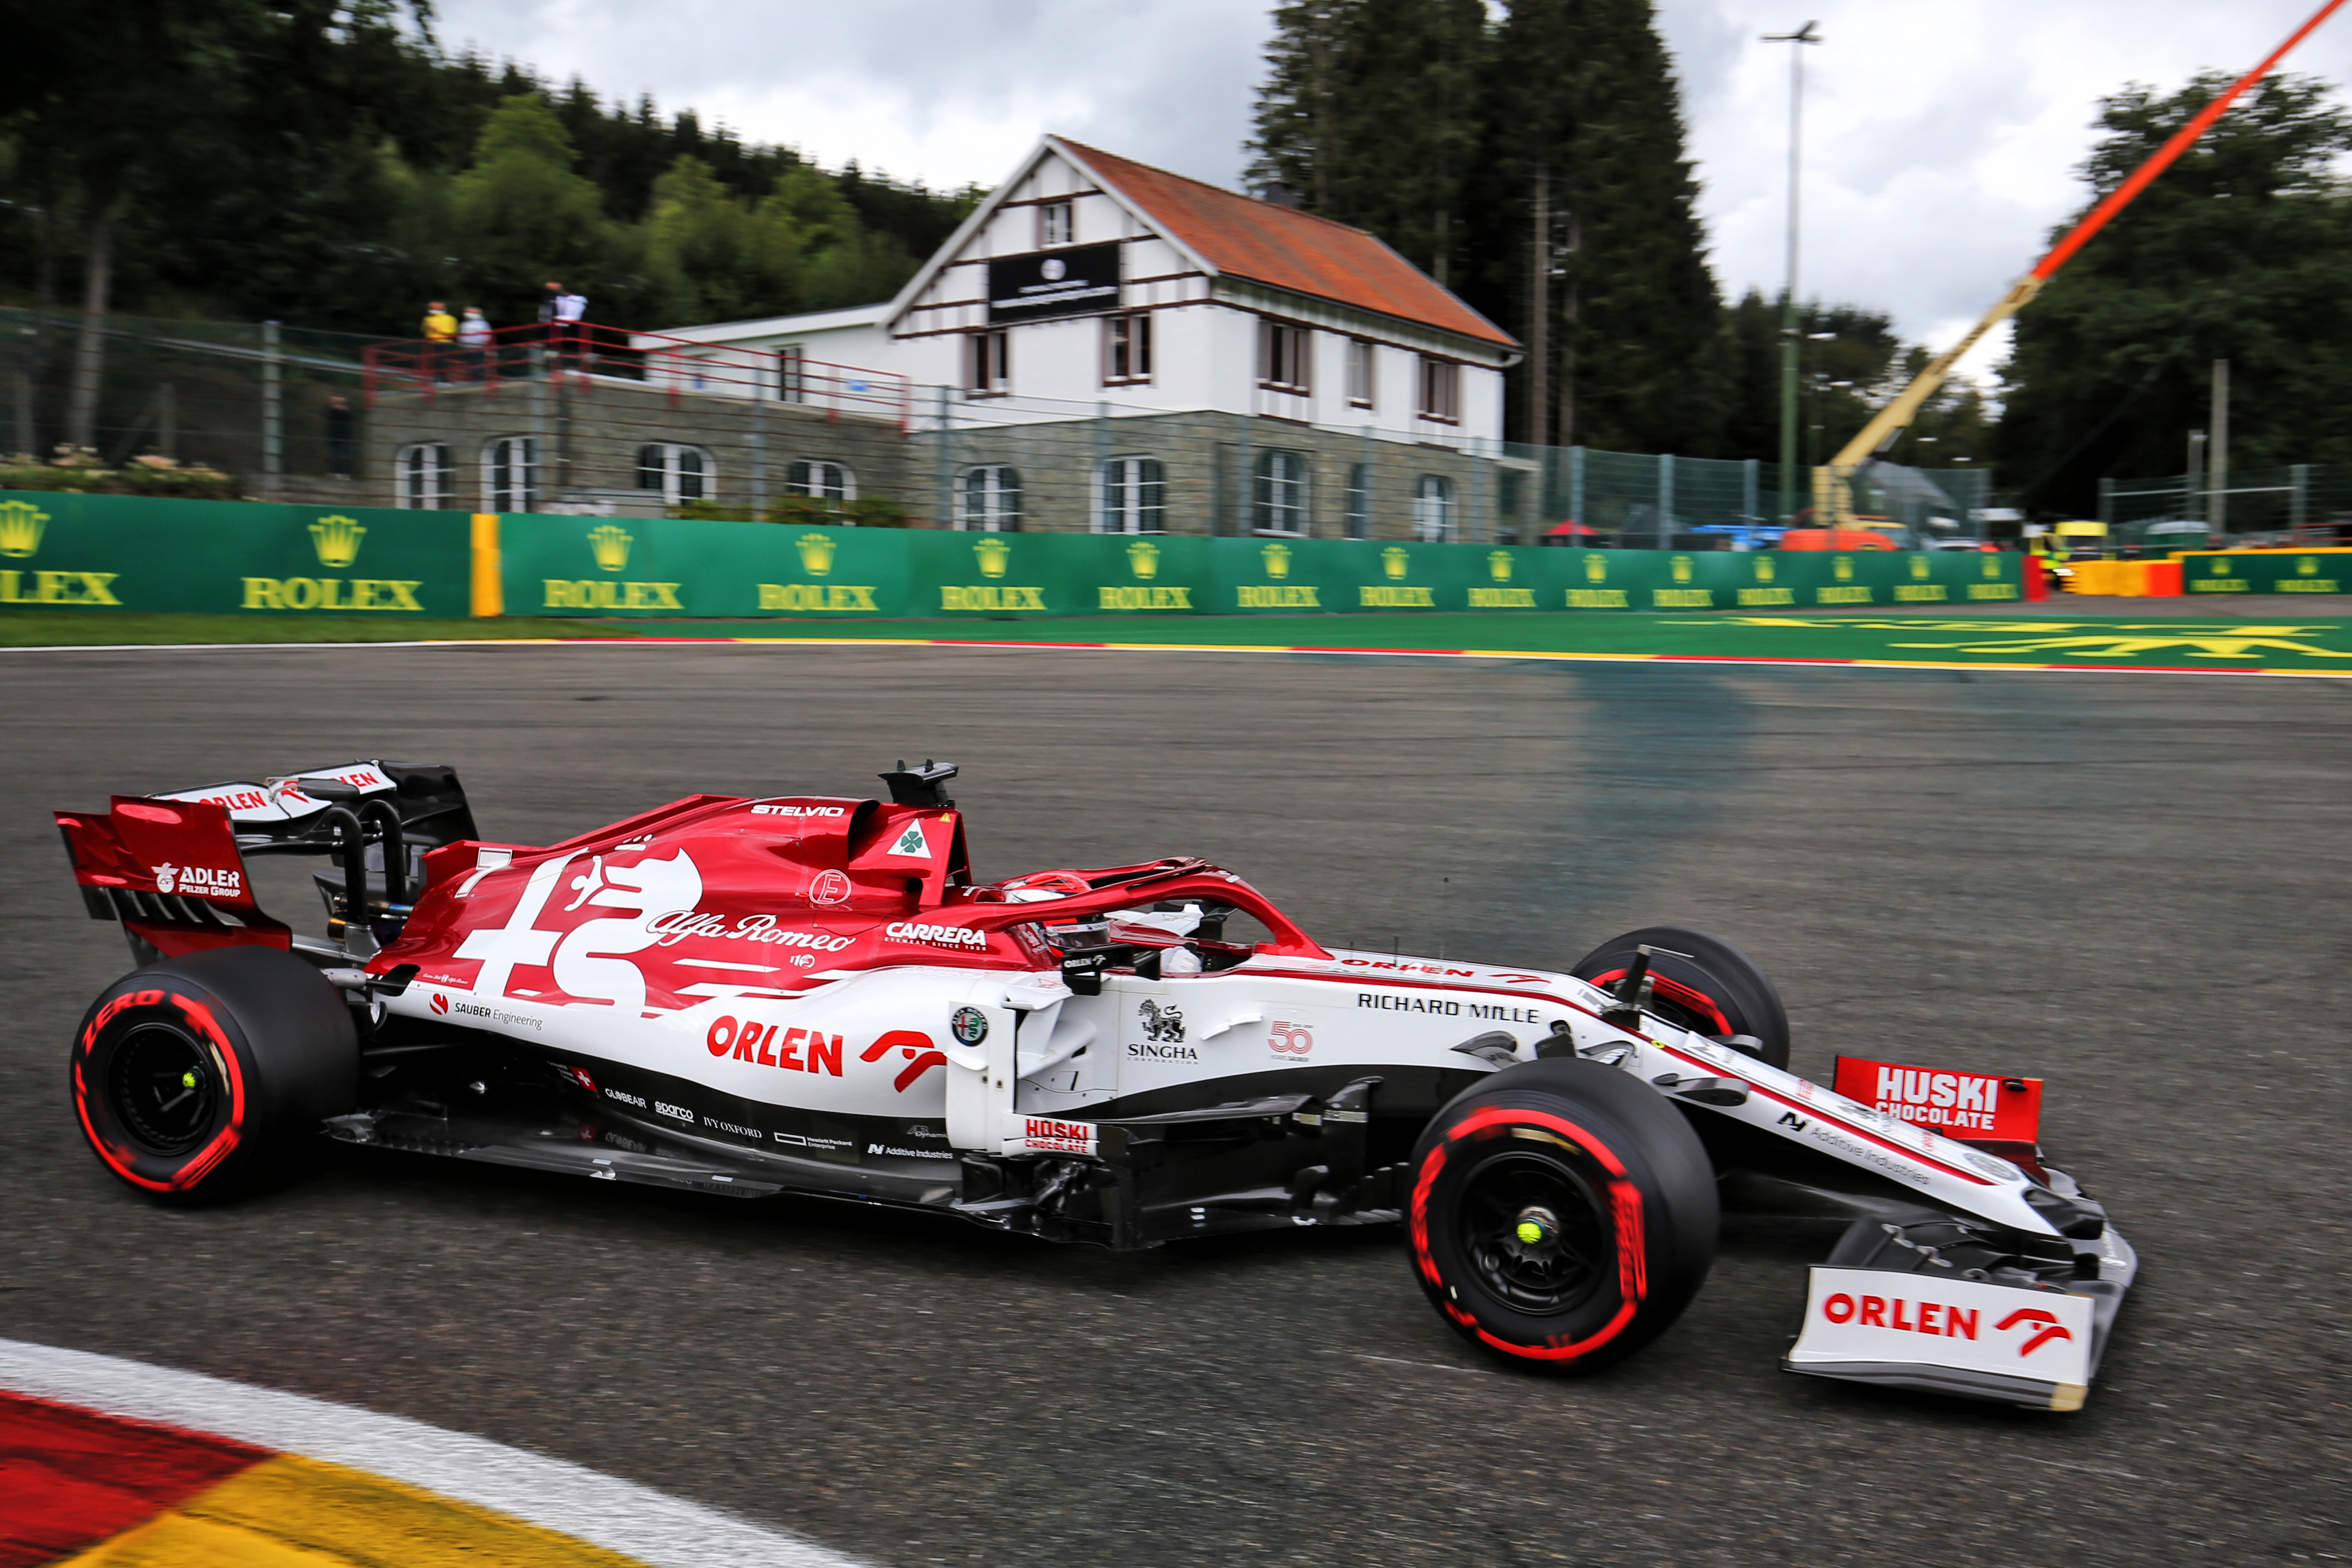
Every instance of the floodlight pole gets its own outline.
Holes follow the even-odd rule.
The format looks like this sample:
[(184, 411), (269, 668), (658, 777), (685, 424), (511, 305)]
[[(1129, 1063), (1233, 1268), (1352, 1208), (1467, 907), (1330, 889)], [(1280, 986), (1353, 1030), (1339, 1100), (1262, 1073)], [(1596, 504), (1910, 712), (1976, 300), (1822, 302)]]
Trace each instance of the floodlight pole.
[[(1784, 526), (1793, 521), (1794, 491), (1793, 485), (1799, 426), (1799, 377), (1798, 289), (1800, 249), (1800, 168), (1802, 54), (1801, 47), (1791, 48), (1786, 270), (1782, 319), (1782, 362), (1780, 459), (1779, 519)], [(1822, 42), (1811, 19), (1799, 30), (1790, 34), (1764, 36), (1762, 41), (1787, 42), (1799, 47)]]

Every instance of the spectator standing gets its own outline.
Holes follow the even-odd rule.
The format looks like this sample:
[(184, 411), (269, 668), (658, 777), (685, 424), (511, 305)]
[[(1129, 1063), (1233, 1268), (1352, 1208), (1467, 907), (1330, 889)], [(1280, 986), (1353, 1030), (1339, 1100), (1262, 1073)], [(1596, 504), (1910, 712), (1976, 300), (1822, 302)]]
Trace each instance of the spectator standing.
[(458, 325), (457, 336), (463, 351), (466, 363), (466, 378), (474, 381), (485, 380), (489, 348), (493, 341), (492, 330), (478, 306), (465, 306), (463, 320)]
[(329, 474), (338, 479), (351, 479), (353, 476), (355, 453), (354, 414), (343, 395), (330, 395), (325, 412), (325, 432)]
[(584, 333), (583, 322), (588, 302), (585, 296), (574, 291), (560, 291), (551, 303), (554, 313), (554, 330), (562, 352), (576, 363), (579, 360)]
[(447, 311), (443, 301), (429, 302), (423, 322), (423, 333), (425, 342), (423, 358), (425, 371), (437, 383), (440, 379), (443, 362), (448, 351), (446, 346), (456, 339), (458, 323)]

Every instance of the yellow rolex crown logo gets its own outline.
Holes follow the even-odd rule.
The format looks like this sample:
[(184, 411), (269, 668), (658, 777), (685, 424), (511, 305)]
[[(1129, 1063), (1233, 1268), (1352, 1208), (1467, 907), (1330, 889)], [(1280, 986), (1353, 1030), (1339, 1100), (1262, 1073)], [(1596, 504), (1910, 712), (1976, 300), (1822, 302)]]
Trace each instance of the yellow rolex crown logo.
[(1930, 565), (1925, 553), (1914, 553), (1910, 561), (1910, 574), (1915, 580), (1926, 580), (1930, 574)]
[(22, 501), (0, 502), (0, 556), (14, 558), (30, 557), (37, 550), (49, 517), (32, 503)]
[(1160, 547), (1150, 540), (1137, 540), (1129, 545), (1126, 552), (1133, 575), (1140, 579), (1149, 579), (1156, 575)]
[(331, 568), (343, 568), (352, 565), (359, 553), (362, 538), (367, 530), (353, 518), (341, 515), (327, 515), (309, 526), (318, 558), (322, 565)]
[(1261, 553), (1266, 574), (1272, 578), (1280, 579), (1286, 577), (1292, 552), (1287, 545), (1276, 542), (1262, 547)]
[(1499, 584), (1510, 581), (1514, 567), (1513, 559), (1509, 552), (1503, 550), (1495, 550), (1488, 554), (1487, 563), (1492, 579)]
[(2210, 576), (2226, 576), (2230, 574), (2231, 568), (2228, 559), (2217, 556), (2211, 559)]
[(1001, 539), (988, 536), (974, 542), (973, 549), (982, 576), (992, 578), (1004, 576), (1007, 569), (1011, 553), (1011, 545)]
[(1988, 552), (1982, 557), (1981, 574), (1987, 579), (1995, 579), (1999, 577), (2000, 569), (1998, 556)]
[(802, 536), (794, 542), (803, 569), (812, 575), (821, 576), (828, 574), (837, 545), (837, 541), (833, 535), (821, 532), (811, 532)]
[(1403, 547), (1391, 545), (1381, 552), (1382, 565), (1386, 575), (1393, 579), (1402, 579), (1407, 574), (1410, 558), (1409, 553)]
[(625, 569), (634, 537), (627, 531), (615, 524), (607, 523), (589, 531), (586, 536), (598, 567), (607, 572), (617, 573)]
[(1670, 570), (1674, 581), (1678, 584), (1687, 584), (1694, 574), (1693, 563), (1687, 555), (1676, 554), (1671, 558)]
[(1608, 571), (1606, 558), (1598, 552), (1588, 553), (1585, 559), (1585, 574), (1590, 583), (1598, 584), (1604, 582)]
[(1851, 556), (1840, 555), (1834, 558), (1832, 563), (1833, 574), (1838, 581), (1843, 582), (1851, 580), (1853, 571)]
[(2298, 558), (2296, 567), (2298, 574), (2306, 576), (2315, 575), (2318, 564), (2315, 557), (2305, 556)]
[(1776, 563), (1769, 554), (1758, 553), (1753, 556), (1753, 568), (1755, 580), (1759, 583), (1768, 584), (1775, 581)]

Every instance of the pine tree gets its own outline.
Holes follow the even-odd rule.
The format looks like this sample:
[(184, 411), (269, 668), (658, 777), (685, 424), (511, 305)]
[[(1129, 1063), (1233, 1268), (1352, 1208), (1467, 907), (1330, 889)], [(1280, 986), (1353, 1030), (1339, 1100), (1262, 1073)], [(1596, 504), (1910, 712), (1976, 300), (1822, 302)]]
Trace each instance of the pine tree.
[(1297, 0), (1276, 10), (1276, 34), (1266, 56), (1272, 71), (1260, 95), (1252, 175), (1278, 179), (1294, 188), (1307, 210), (1370, 230), (1442, 282), (1455, 280), (1465, 243), (1461, 223), (1463, 195), (1477, 150), (1480, 81), (1486, 43), (1486, 12), (1480, 0)]
[[(1671, 62), (1656, 31), (1651, 0), (1516, 0), (1497, 38), (1485, 94), (1486, 133), (1475, 211), (1481, 266), (1473, 298), (1542, 355), (1516, 373), (1518, 430), (1538, 443), (1709, 455), (1722, 448), (1728, 370), (1720, 297), (1708, 264)], [(1540, 204), (1545, 233), (1536, 234)]]

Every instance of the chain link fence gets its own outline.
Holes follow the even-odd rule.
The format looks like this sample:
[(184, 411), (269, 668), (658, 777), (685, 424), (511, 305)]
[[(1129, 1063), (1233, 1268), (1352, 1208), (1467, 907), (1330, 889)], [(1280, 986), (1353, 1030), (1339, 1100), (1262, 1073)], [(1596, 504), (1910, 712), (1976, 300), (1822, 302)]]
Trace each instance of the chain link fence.
[(2100, 481), (2099, 521), (2107, 524), (2115, 541), (2130, 543), (2155, 535), (2194, 532), (2191, 529), (2161, 525), (2201, 524), (2209, 533), (2252, 543), (2314, 538), (2352, 539), (2352, 465), (2295, 465), (2287, 467)]
[[(1769, 463), (1541, 447), (1362, 426), (968, 392), (791, 357), (598, 329), (510, 329), (478, 345), (427, 345), (276, 326), (111, 317), (92, 339), (69, 314), (0, 309), (0, 437), (13, 453), (0, 488), (82, 489), (364, 506), (631, 515), (675, 514), (968, 529), (1534, 543), (1538, 540), (1646, 548), (1754, 548), (1813, 518), (1814, 472), (1793, 475), (1798, 516), (1777, 516), (1780, 473)], [(1984, 474), (1875, 467), (1852, 482), (1852, 510), (1906, 544), (1978, 538)]]

